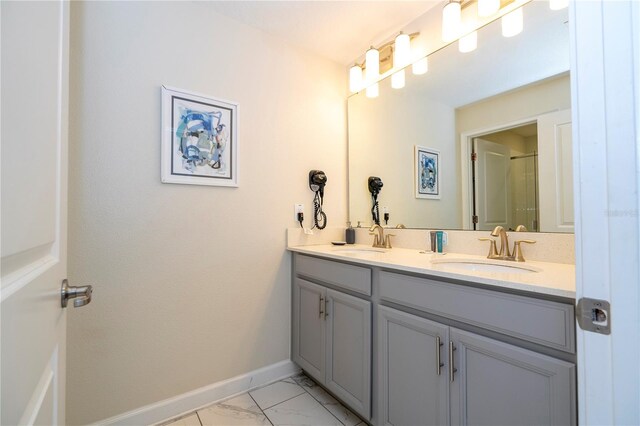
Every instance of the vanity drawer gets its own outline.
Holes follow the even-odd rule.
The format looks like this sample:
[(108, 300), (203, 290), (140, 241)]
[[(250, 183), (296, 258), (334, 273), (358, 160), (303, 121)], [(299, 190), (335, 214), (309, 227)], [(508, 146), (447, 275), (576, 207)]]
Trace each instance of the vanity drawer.
[(541, 300), (533, 298), (449, 283), (426, 278), (420, 278), (382, 271), (380, 275), (380, 295), (382, 299), (441, 316), (567, 352), (575, 353), (574, 307), (570, 304)]
[(367, 268), (301, 255), (296, 253), (295, 260), (295, 274), (314, 279), (369, 296), (371, 295), (371, 270)]

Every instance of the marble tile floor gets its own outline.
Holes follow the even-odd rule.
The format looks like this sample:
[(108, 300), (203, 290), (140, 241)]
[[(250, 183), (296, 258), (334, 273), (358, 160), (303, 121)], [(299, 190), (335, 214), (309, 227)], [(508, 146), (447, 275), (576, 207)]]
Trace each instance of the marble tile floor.
[(367, 426), (362, 420), (339, 402), (308, 377), (302, 373), (297, 375), (271, 384), (223, 401), (177, 418), (160, 423), (163, 426), (272, 426), (286, 425), (291, 426), (301, 425), (310, 426)]

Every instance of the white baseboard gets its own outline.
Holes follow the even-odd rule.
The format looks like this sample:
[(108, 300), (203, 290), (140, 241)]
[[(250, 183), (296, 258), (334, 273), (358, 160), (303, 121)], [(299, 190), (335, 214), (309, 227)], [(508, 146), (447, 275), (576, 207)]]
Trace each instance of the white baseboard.
[(290, 376), (301, 370), (291, 360), (286, 360), (219, 382), (155, 403), (95, 423), (99, 425), (150, 425), (182, 415), (219, 401), (271, 383)]

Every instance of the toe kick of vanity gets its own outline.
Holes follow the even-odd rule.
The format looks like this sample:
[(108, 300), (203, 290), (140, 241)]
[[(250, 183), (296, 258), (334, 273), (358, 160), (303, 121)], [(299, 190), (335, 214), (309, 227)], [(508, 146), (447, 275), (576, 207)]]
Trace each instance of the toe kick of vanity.
[(569, 425), (577, 424), (574, 303), (572, 299), (489, 286), (471, 281), (456, 280), (377, 266), (350, 260), (344, 261), (294, 252), (292, 294), (292, 359), (313, 378), (368, 422), (375, 425), (430, 424), (524, 424)]

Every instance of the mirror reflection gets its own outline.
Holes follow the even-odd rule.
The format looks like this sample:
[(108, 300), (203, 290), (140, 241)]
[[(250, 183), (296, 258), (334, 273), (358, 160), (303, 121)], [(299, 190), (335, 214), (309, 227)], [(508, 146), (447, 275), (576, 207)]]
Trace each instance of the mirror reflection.
[[(505, 229), (550, 232), (573, 232), (573, 213), (571, 125), (569, 66), (569, 37), (566, 11), (551, 11), (546, 5), (533, 2), (525, 5), (524, 31), (516, 37), (505, 38), (501, 34), (500, 22), (496, 21), (478, 31), (478, 49), (469, 53), (460, 53), (456, 42), (429, 56), (429, 71), (423, 75), (412, 75), (408, 67), (405, 89), (391, 89), (389, 79), (381, 81), (379, 98), (367, 98), (363, 90), (348, 99), (349, 141), (349, 216), (353, 224), (371, 225), (377, 218), (383, 225), (394, 226), (402, 224), (409, 228), (465, 229), (490, 230), (501, 224)], [(370, 185), (371, 176), (380, 179), (385, 185), (374, 197)]]

